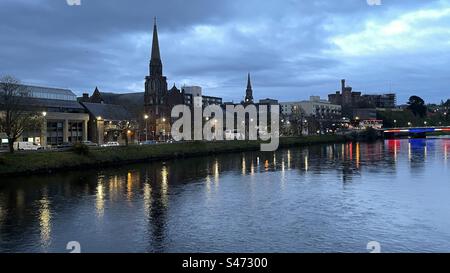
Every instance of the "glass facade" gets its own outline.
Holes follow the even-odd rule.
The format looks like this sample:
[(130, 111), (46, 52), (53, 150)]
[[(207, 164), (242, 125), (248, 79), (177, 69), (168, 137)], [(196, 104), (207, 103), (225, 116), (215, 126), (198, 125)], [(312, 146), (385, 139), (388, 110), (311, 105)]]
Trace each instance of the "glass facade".
[(64, 140), (64, 122), (62, 121), (59, 121), (55, 122), (47, 122), (47, 145), (53, 145), (51, 146), (63, 144)]
[(68, 139), (69, 143), (74, 143), (81, 142), (83, 139), (83, 122), (69, 122), (69, 130)]
[(59, 100), (70, 101), (76, 101), (77, 99), (76, 95), (71, 92), (70, 90), (58, 89), (49, 88), (41, 87), (31, 86), (27, 88), (30, 92), (31, 97), (43, 99)]

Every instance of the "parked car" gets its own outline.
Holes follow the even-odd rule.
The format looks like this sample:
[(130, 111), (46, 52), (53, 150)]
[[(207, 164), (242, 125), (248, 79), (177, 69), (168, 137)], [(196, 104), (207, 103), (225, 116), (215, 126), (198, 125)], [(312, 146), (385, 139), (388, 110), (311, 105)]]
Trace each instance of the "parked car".
[(103, 143), (102, 147), (116, 147), (121, 145), (117, 142), (108, 142), (104, 144)]
[(57, 145), (57, 149), (67, 149), (72, 148), (73, 144), (69, 143), (65, 143), (67, 142)]
[(153, 145), (157, 144), (157, 142), (153, 140), (147, 140), (149, 141), (144, 141), (139, 144), (141, 145)]
[(84, 141), (80, 143), (89, 147), (98, 147), (98, 144), (96, 143), (91, 142), (93, 141)]
[(15, 149), (21, 151), (36, 151), (44, 148), (34, 143), (28, 142), (16, 142), (14, 146)]

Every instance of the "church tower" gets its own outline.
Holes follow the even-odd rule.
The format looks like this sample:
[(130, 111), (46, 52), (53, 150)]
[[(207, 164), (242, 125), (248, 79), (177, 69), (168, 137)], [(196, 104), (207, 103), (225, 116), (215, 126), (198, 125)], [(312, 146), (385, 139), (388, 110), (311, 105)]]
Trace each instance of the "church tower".
[(251, 83), (250, 72), (248, 75), (248, 79), (246, 92), (246, 96), (244, 102), (246, 104), (253, 104), (253, 92)]
[(170, 126), (168, 126), (168, 122), (169, 118), (168, 113), (170, 114), (167, 104), (167, 92), (168, 94), (167, 79), (163, 75), (163, 68), (160, 53), (156, 17), (154, 21), (152, 47), (150, 64), (149, 65), (149, 76), (146, 77), (145, 86), (144, 106), (146, 114), (149, 118), (149, 135), (151, 134), (155, 138), (159, 138), (165, 134), (170, 133)]

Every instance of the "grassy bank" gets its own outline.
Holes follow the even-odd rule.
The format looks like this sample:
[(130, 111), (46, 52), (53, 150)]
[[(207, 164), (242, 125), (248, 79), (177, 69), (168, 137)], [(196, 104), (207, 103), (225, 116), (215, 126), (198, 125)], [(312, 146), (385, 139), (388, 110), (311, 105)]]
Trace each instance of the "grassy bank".
[[(261, 142), (256, 141), (230, 141), (226, 142), (197, 142), (142, 146), (115, 147), (100, 149), (91, 149), (87, 155), (81, 155), (72, 151), (56, 152), (40, 152), (9, 154), (0, 155), (0, 176), (19, 174), (44, 173), (60, 170), (68, 170), (86, 168), (93, 168), (103, 166), (111, 166), (155, 160), (163, 160), (186, 157), (199, 156), (222, 153), (259, 150)], [(345, 138), (341, 136), (310, 136), (306, 137), (280, 138), (280, 147), (303, 146), (314, 144), (344, 142)]]

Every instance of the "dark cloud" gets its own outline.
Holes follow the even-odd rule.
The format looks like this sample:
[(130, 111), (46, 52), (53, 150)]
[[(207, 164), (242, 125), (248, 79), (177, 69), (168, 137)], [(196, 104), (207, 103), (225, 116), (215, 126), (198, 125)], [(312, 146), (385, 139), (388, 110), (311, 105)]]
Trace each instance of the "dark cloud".
[[(357, 90), (380, 92), (392, 90), (399, 93), (399, 101), (403, 101), (413, 92), (435, 102), (447, 96), (450, 82), (447, 76), (450, 70), (443, 60), (448, 59), (449, 40), (440, 29), (448, 28), (450, 14), (445, 14), (432, 22), (423, 19), (417, 23), (401, 16), (419, 16), (418, 11), (444, 11), (448, 1), (406, 1), (382, 0), (383, 6), (368, 6), (365, 0), (316, 1), (198, 0), (135, 1), (115, 0), (83, 0), (80, 7), (69, 7), (64, 0), (3, 0), (0, 6), (0, 74), (12, 74), (26, 82), (71, 88), (78, 93), (92, 90), (97, 86), (106, 91), (125, 92), (142, 91), (144, 78), (148, 71), (153, 16), (158, 16), (161, 48), (165, 71), (170, 83), (202, 85), (207, 93), (237, 101), (242, 99), (247, 71), (253, 74), (256, 96), (260, 98), (276, 97), (282, 100), (299, 100), (315, 94), (324, 96), (338, 88), (340, 78), (347, 78)], [(402, 39), (380, 33), (386, 30), (381, 26), (397, 21), (406, 21), (417, 35), (406, 36)], [(389, 27), (387, 31), (402, 31), (400, 23)], [(369, 24), (373, 24), (381, 30), (371, 32)], [(374, 49), (369, 52), (361, 51), (372, 44)], [(429, 45), (418, 38), (430, 39)]]

